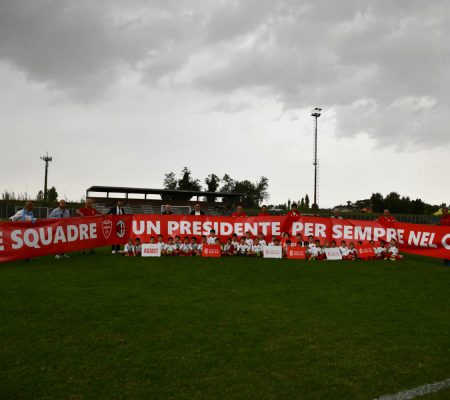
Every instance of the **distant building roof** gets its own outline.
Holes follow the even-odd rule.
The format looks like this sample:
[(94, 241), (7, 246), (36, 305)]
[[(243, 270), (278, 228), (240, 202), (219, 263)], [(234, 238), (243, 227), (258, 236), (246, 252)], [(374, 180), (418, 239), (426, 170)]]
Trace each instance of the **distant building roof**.
[(150, 194), (157, 195), (184, 195), (194, 197), (203, 197), (210, 196), (226, 198), (235, 198), (242, 197), (246, 194), (242, 193), (211, 192), (201, 191), (178, 190), (170, 189), (163, 189), (141, 188), (124, 187), (112, 186), (90, 186), (86, 191), (86, 198), (90, 197), (90, 192), (102, 193), (106, 193), (108, 198), (110, 193), (116, 193), (125, 194), (127, 198), (129, 194), (142, 194), (146, 196)]

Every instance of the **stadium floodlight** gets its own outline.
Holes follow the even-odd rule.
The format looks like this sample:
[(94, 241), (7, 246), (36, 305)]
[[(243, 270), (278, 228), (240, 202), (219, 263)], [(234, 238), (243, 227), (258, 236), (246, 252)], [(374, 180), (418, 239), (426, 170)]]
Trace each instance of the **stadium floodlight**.
[(48, 155), (48, 151), (47, 154), (44, 156), (39, 157), (45, 162), (45, 173), (44, 192), (44, 200), (46, 201), (48, 198), (47, 182), (48, 174), (48, 163), (52, 161), (52, 157)]
[(318, 161), (317, 156), (318, 146), (317, 142), (318, 130), (318, 119), (321, 115), (321, 113), (322, 109), (317, 107), (312, 110), (311, 115), (315, 118), (314, 141), (314, 159), (313, 163), (314, 167), (314, 202), (312, 206), (312, 207), (315, 211), (318, 210), (317, 196), (318, 180)]

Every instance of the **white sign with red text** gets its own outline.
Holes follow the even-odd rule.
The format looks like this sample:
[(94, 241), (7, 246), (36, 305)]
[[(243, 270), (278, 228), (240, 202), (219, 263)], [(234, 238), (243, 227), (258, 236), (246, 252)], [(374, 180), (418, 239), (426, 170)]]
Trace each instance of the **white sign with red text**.
[(268, 245), (270, 246), (264, 246), (263, 254), (263, 258), (276, 258), (281, 259), (282, 257), (282, 246), (272, 246)]
[(161, 248), (157, 245), (159, 244), (142, 244), (142, 254), (141, 252), (142, 257), (160, 257), (161, 255)]

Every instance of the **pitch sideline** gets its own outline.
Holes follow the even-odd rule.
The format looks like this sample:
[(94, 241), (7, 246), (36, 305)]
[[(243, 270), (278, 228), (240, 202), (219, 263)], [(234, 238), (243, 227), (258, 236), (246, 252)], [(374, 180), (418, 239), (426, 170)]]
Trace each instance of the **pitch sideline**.
[(375, 400), (408, 400), (423, 396), (431, 393), (435, 393), (443, 389), (450, 387), (450, 378), (446, 379), (446, 380), (423, 385), (418, 387), (394, 394), (390, 394), (374, 399)]

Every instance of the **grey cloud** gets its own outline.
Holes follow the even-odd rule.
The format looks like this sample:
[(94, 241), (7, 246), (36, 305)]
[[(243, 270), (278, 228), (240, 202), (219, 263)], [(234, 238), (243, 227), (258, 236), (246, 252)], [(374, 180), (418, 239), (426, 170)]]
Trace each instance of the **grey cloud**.
[(32, 79), (46, 84), (50, 88), (79, 99), (93, 99), (105, 93), (120, 77), (124, 70), (130, 69), (138, 73), (145, 84), (156, 85), (165, 78), (170, 79), (186, 70), (192, 60), (204, 58), (215, 61), (191, 71), (189, 82), (194, 88), (223, 97), (224, 112), (229, 111), (227, 96), (241, 90), (278, 99), (285, 111), (317, 106), (336, 109), (337, 136), (350, 136), (363, 132), (378, 140), (383, 145), (399, 142), (409, 146), (434, 146), (450, 143), (450, 137), (447, 133), (450, 81), (447, 76), (450, 65), (449, 23), (450, 5), (447, 1), (401, 0), (394, 2), (386, 0), (343, 0), (336, 2), (321, 0), (299, 2), (295, 0), (201, 1), (98, 1), (35, 1), (12, 0), (0, 2), (0, 58), (16, 65)]

